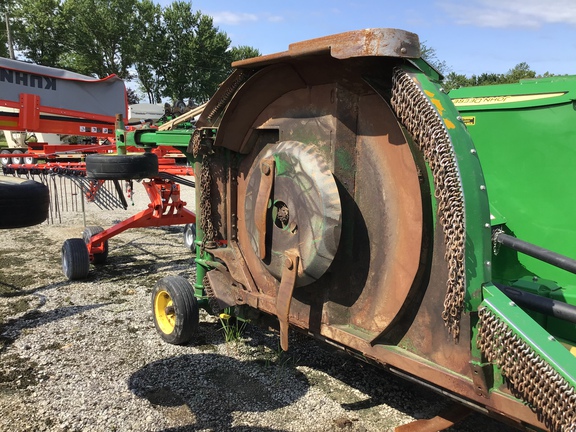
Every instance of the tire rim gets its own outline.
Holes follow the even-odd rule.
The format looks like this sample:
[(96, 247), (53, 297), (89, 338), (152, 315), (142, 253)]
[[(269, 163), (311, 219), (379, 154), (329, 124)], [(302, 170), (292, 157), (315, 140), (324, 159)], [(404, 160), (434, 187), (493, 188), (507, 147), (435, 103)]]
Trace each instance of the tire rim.
[(167, 291), (163, 290), (157, 293), (154, 300), (154, 315), (159, 328), (165, 334), (171, 334), (174, 330), (176, 322), (176, 316), (171, 296)]
[(193, 229), (190, 225), (186, 227), (185, 236), (185, 241), (186, 245), (190, 248), (193, 248), (195, 245), (195, 237), (196, 237)]
[[(11, 162), (11, 159), (12, 158), (3, 156), (4, 157), (0, 157), (0, 162), (2, 166), (6, 166), (7, 165)], [(2, 150), (0, 153), (0, 154), (5, 155), (10, 155), (11, 153), (10, 151), (6, 150)]]

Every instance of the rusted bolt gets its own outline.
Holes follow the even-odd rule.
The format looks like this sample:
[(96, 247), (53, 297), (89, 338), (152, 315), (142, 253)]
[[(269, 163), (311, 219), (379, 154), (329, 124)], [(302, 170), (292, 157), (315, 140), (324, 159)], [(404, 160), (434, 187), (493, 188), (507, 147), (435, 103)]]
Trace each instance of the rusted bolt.
[(165, 314), (167, 315), (171, 315), (175, 313), (175, 309), (174, 306), (169, 306), (165, 307)]
[(288, 257), (286, 257), (285, 261), (285, 265), (288, 270), (292, 270), (294, 265), (292, 259)]

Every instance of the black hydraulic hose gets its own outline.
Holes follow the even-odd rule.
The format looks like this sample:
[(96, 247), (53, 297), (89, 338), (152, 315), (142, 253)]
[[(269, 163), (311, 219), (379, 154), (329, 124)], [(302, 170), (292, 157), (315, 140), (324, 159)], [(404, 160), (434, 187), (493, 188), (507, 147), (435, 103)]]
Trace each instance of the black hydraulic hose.
[(519, 239), (501, 232), (495, 234), (494, 241), (512, 249), (570, 272), (576, 274), (576, 260)]
[(195, 187), (195, 182), (190, 180), (185, 179), (179, 176), (163, 172), (159, 172), (159, 177), (165, 179), (170, 180), (183, 185), (191, 187)]
[(533, 311), (542, 313), (546, 315), (565, 320), (572, 323), (576, 323), (576, 307), (567, 303), (530, 293), (524, 291), (516, 288), (495, 284), (494, 285), (498, 288), (506, 295), (517, 304)]

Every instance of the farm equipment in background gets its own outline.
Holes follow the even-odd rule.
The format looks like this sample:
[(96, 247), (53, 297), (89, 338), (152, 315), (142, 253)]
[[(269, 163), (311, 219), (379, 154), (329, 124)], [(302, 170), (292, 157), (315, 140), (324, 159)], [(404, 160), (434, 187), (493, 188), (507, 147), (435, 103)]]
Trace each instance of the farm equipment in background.
[(5, 131), (20, 133), (22, 139), (1, 151), (4, 155), (3, 165), (7, 164), (9, 155), (17, 154), (11, 163), (19, 164), (23, 161), (32, 163), (38, 159), (63, 157), (72, 152), (78, 152), (83, 146), (72, 145), (68, 146), (60, 142), (45, 142), (29, 139), (30, 135), (35, 133), (50, 134), (48, 139), (53, 140), (63, 135), (86, 137), (87, 142), (83, 145), (101, 142), (114, 137), (114, 122), (117, 113), (127, 114), (127, 100), (124, 82), (114, 74), (101, 80), (59, 69), (36, 65), (10, 59), (0, 58), (0, 129)]
[[(127, 131), (120, 113), (116, 123), (116, 154), (87, 154), (84, 169), (85, 177), (97, 185), (107, 181), (123, 181), (141, 180), (150, 200), (148, 207), (135, 215), (107, 229), (97, 226), (86, 226), (82, 234), (82, 238), (67, 239), (62, 246), (62, 267), (65, 275), (70, 281), (86, 278), (90, 270), (90, 264), (101, 265), (105, 263), (108, 255), (108, 240), (128, 229), (143, 227), (153, 227), (175, 225), (185, 225), (187, 229), (195, 229), (196, 215), (185, 207), (187, 203), (180, 199), (180, 184), (195, 188), (195, 182), (179, 175), (193, 176), (192, 167), (176, 165), (163, 158), (159, 158), (158, 154), (163, 154), (163, 149), (172, 148), (180, 149), (184, 152), (192, 137), (194, 129), (181, 129), (161, 131), (157, 129), (132, 129)], [(146, 149), (138, 153), (127, 153), (128, 148)]]
[[(289, 328), (296, 329), (452, 398), (462, 404), (523, 429), (576, 430), (576, 334), (575, 330), (576, 278), (573, 274), (576, 230), (571, 220), (573, 199), (566, 193), (576, 160), (567, 140), (555, 144), (550, 139), (559, 120), (546, 116), (529, 118), (549, 131), (536, 145), (515, 146), (510, 138), (478, 142), (478, 152), (451, 98), (441, 90), (439, 74), (420, 57), (418, 36), (398, 29), (368, 29), (292, 44), (286, 52), (235, 62), (235, 69), (206, 106), (197, 122), (187, 154), (197, 176), (196, 282), (193, 286), (183, 278), (164, 278), (153, 288), (152, 307), (156, 328), (165, 342), (185, 343), (194, 335), (200, 307), (215, 314), (225, 311), (242, 319), (278, 323), (281, 347), (288, 350)], [(559, 253), (542, 252), (525, 259), (523, 253), (536, 247), (514, 237), (523, 233), (532, 241), (558, 248)], [(162, 142), (153, 132), (134, 133), (142, 146)], [(512, 167), (523, 164), (524, 158), (540, 162), (526, 175)], [(490, 133), (504, 136), (502, 120)], [(487, 113), (477, 114), (476, 129)]]
[[(173, 124), (175, 115), (190, 108), (163, 106), (149, 104), (127, 105), (126, 89), (123, 81), (113, 75), (103, 79), (97, 79), (63, 70), (0, 58), (0, 128), (4, 129), (8, 146), (0, 150), (3, 174), (7, 175), (24, 176), (44, 184), (50, 189), (50, 220), (61, 219), (61, 211), (68, 208), (78, 211), (84, 199), (104, 209), (127, 208), (127, 203), (122, 186), (117, 178), (107, 181), (86, 177), (85, 159), (87, 155), (104, 155), (116, 152), (115, 131), (116, 116), (132, 115), (126, 128), (132, 130), (152, 126), (156, 122)], [(158, 158), (159, 172), (166, 176), (192, 175), (192, 169), (184, 165), (185, 157), (180, 150), (171, 146), (163, 146), (151, 150)], [(123, 151), (142, 153), (142, 148), (122, 146)], [(81, 142), (73, 144), (62, 142), (71, 137)], [(191, 111), (196, 115), (201, 111), (201, 107)], [(186, 123), (186, 129), (193, 129), (192, 124)], [(187, 142), (182, 145), (182, 149), (186, 148)]]

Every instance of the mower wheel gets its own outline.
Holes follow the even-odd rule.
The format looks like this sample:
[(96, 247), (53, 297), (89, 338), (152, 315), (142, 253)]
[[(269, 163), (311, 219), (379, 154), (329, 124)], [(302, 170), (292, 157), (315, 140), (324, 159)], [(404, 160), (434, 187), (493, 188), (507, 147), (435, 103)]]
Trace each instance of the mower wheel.
[(86, 156), (86, 174), (87, 178), (109, 180), (121, 180), (138, 179), (154, 177), (158, 176), (158, 159), (156, 155), (151, 153), (144, 153), (135, 155), (119, 155), (97, 154), (91, 154)]
[(195, 243), (196, 239), (196, 224), (192, 223), (193, 224), (186, 224), (184, 228), (184, 243), (186, 247), (190, 249), (193, 253), (196, 251), (196, 247)]
[(30, 226), (42, 223), (46, 220), (48, 216), (50, 199), (48, 187), (41, 183), (31, 180), (8, 176), (2, 176), (0, 179), (0, 229), (11, 228), (18, 228)]
[[(87, 246), (88, 245), (92, 237), (104, 231), (104, 228), (97, 226), (86, 226), (82, 234), (82, 237)], [(109, 249), (108, 244), (108, 239), (104, 243), (104, 252), (100, 253), (93, 253), (93, 259), (92, 263), (96, 265), (100, 265), (105, 264), (108, 254)]]
[(77, 238), (72, 238), (65, 241), (62, 247), (62, 267), (64, 275), (66, 276), (68, 280), (77, 280), (86, 278), (89, 272), (90, 262), (88, 250), (83, 239)]
[(195, 297), (193, 288), (189, 282), (182, 277), (168, 276), (159, 280), (153, 290), (152, 295), (152, 306), (155, 326), (162, 339), (170, 344), (181, 345), (190, 341), (197, 329), (199, 321), (199, 309), (197, 301)]

